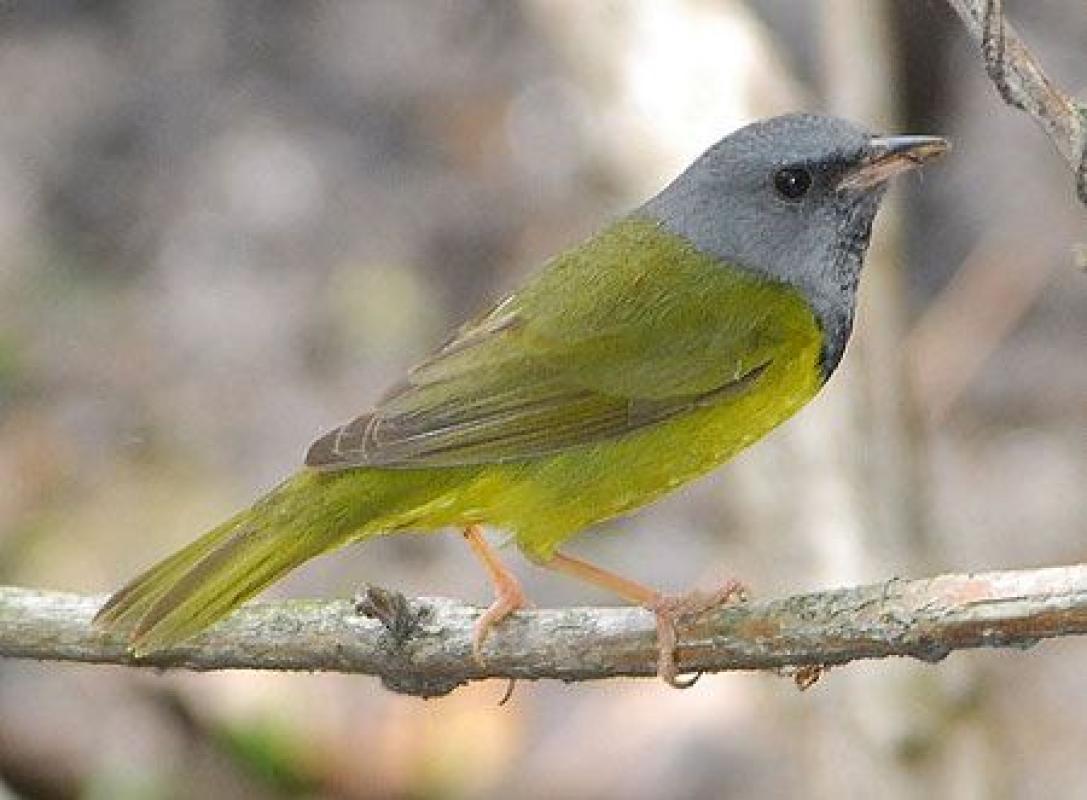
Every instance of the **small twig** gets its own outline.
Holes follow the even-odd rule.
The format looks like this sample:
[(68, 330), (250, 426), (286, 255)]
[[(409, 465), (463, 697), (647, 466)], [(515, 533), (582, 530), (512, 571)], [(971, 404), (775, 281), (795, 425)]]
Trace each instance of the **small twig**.
[(1005, 102), (1030, 114), (1042, 128), (1068, 163), (1076, 178), (1076, 191), (1082, 203), (1087, 204), (1087, 107), (1077, 102), (1049, 79), (1038, 61), (1004, 18), (1002, 0), (947, 0), (980, 48), (987, 73)]
[(988, 76), (994, 84), (1005, 103), (1023, 111), (1028, 111), (1027, 99), (1021, 89), (1010, 82), (1007, 64), (1006, 25), (1003, 13), (1003, 0), (988, 0), (983, 17), (981, 48)]
[[(472, 658), (472, 630), (481, 610), (452, 600), (428, 598), (407, 601), (380, 592), (381, 621), (362, 616), (349, 601), (254, 602), (182, 646), (136, 659), (129, 653), (124, 640), (91, 627), (91, 618), (104, 598), (0, 587), (0, 656), (194, 670), (255, 669), (290, 671), (331, 671), (378, 675), (390, 689), (420, 696), (442, 695), (465, 683), (486, 678), (588, 680), (625, 676), (653, 676), (658, 668), (654, 616), (640, 608), (583, 608), (520, 611), (497, 627), (487, 642), (483, 666)], [(906, 580), (729, 606), (704, 614), (681, 631), (677, 662), (683, 671), (791, 670), (802, 686), (812, 683), (823, 667), (863, 659), (905, 655), (935, 663), (956, 649), (983, 647), (1028, 647), (1043, 638), (1087, 634), (1087, 565)]]

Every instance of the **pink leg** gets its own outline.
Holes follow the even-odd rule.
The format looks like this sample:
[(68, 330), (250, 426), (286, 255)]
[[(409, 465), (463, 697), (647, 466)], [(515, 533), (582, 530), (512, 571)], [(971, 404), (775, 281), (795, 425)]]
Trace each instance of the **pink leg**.
[(689, 688), (695, 680), (682, 681), (678, 679), (675, 655), (677, 640), (676, 626), (688, 619), (730, 601), (744, 599), (745, 589), (738, 581), (730, 580), (714, 592), (693, 591), (683, 595), (666, 595), (656, 590), (581, 560), (556, 552), (543, 565), (548, 568), (608, 590), (628, 601), (652, 611), (656, 618), (659, 651), (658, 660), (658, 676), (675, 688)]
[(470, 525), (463, 530), (463, 535), (475, 555), (486, 569), (494, 587), (496, 598), (476, 623), (473, 638), (473, 654), (477, 661), (482, 663), (482, 647), (492, 627), (517, 610), (529, 606), (528, 601), (516, 576), (505, 567), (494, 550), (487, 542), (483, 535), (482, 527), (478, 525)]

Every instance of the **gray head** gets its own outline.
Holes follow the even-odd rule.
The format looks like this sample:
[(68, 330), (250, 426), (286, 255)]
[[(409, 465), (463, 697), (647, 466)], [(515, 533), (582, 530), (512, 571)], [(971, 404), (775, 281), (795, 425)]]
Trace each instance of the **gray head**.
[(655, 219), (705, 253), (746, 270), (797, 288), (810, 302), (825, 332), (823, 371), (828, 376), (838, 364), (851, 331), (857, 283), (872, 226), (888, 178), (943, 153), (949, 144), (941, 138), (913, 136), (878, 137), (845, 120), (811, 115), (788, 115), (755, 123), (730, 134), (707, 151), (665, 189), (636, 212)]

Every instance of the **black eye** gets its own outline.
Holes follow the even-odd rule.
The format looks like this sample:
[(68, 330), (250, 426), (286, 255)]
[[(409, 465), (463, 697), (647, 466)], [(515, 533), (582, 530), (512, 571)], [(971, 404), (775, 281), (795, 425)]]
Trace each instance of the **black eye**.
[(808, 192), (812, 184), (812, 177), (809, 171), (802, 168), (793, 167), (782, 169), (775, 173), (773, 180), (775, 188), (780, 195), (789, 200), (798, 200)]

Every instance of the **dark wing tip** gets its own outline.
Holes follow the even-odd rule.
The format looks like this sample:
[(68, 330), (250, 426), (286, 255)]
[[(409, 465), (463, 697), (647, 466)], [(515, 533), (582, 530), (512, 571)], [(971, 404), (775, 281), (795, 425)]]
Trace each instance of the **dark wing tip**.
[(362, 465), (368, 460), (365, 456), (365, 443), (372, 415), (367, 414), (357, 418), (349, 423), (326, 433), (311, 444), (306, 454), (304, 464), (309, 467), (321, 469), (334, 469)]
[(342, 429), (338, 428), (320, 437), (311, 444), (306, 453), (304, 462), (306, 466), (316, 468), (327, 468), (335, 466), (343, 459), (338, 451), (337, 444)]

